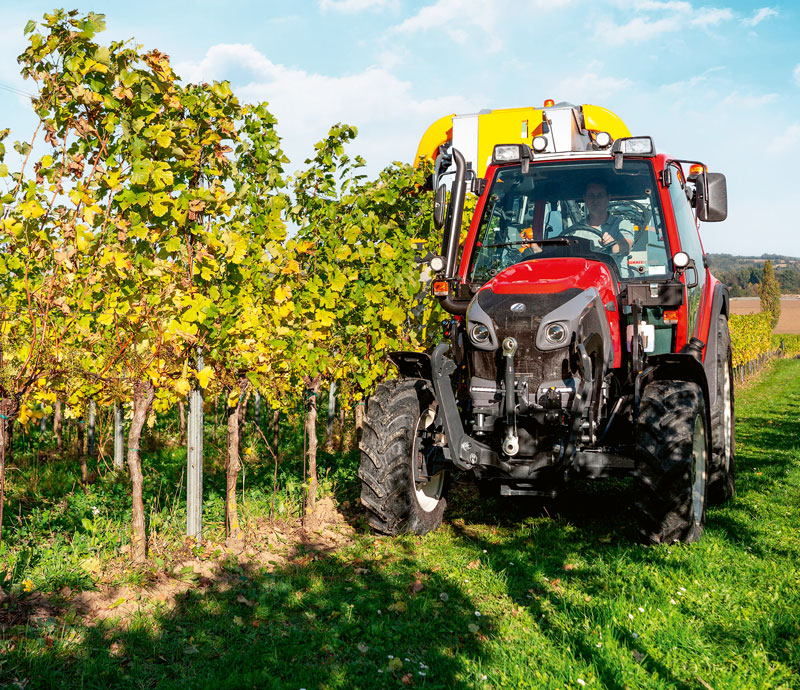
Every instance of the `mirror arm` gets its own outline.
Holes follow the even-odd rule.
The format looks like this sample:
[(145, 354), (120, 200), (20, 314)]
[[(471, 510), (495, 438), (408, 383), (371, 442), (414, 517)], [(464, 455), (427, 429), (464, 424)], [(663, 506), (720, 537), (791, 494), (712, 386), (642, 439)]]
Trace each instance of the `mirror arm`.
[(687, 266), (680, 269), (675, 269), (675, 274), (679, 277), (684, 275), (690, 270), (694, 271), (694, 281), (691, 283), (688, 282), (688, 278), (687, 276), (685, 285), (687, 289), (691, 289), (695, 287), (699, 284), (699, 277), (697, 268), (694, 260), (690, 260)]

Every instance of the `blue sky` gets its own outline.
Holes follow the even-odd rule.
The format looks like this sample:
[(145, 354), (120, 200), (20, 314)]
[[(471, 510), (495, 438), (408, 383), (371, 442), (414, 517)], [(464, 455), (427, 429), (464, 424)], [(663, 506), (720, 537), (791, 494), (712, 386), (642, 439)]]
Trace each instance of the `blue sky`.
[[(439, 116), (483, 109), (541, 105), (545, 98), (601, 105), (619, 114), (634, 134), (651, 134), (659, 151), (701, 160), (728, 177), (729, 220), (702, 227), (706, 251), (742, 254), (779, 253), (800, 256), (800, 193), (796, 171), (800, 160), (800, 7), (787, 3), (663, 0), (428, 0), (299, 0), (287, 2), (140, 0), (136, 2), (75, 2), (69, 7), (106, 14), (108, 28), (99, 40), (135, 37), (137, 43), (169, 54), (177, 71), (186, 81), (228, 79), (242, 101), (269, 100), (294, 171), (332, 124), (342, 121), (357, 126), (360, 134), (352, 150), (365, 156), (373, 173), (393, 160), (412, 161), (421, 133)], [(15, 58), (24, 48), (23, 26), (53, 8), (52, 3), (0, 1), (0, 84), (31, 92), (33, 85), (20, 79)], [(24, 98), (0, 88), (0, 126), (11, 126), (13, 139), (28, 139), (35, 123)]]

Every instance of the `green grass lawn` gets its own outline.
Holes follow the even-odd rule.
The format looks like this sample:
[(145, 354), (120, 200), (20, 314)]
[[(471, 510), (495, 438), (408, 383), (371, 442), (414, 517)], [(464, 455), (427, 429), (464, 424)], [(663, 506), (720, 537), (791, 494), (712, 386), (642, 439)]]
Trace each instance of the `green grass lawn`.
[[(219, 566), (219, 577), (198, 582), (173, 608), (147, 606), (125, 626), (79, 618), (64, 600), (55, 615), (0, 632), (0, 684), (27, 683), (24, 687), (127, 688), (590, 688), (800, 688), (800, 360), (782, 360), (771, 365), (759, 379), (737, 392), (737, 497), (726, 506), (710, 509), (704, 539), (694, 546), (644, 547), (635, 544), (629, 483), (579, 485), (543, 515), (540, 509), (515, 503), (482, 505), (470, 486), (457, 485), (443, 528), (427, 537), (376, 538), (354, 517), (357, 533), (353, 545), (327, 554), (300, 553), (286, 566), (272, 571), (226, 561)], [(66, 550), (70, 541), (61, 534), (55, 542)]]

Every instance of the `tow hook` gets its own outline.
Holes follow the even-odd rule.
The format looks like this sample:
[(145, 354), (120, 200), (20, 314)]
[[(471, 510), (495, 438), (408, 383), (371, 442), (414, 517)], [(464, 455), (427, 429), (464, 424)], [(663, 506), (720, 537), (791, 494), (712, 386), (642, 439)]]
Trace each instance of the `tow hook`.
[(502, 343), (502, 350), (505, 361), (505, 402), (506, 424), (505, 434), (502, 446), (504, 453), (508, 456), (515, 456), (519, 450), (519, 444), (516, 432), (516, 409), (517, 405), (515, 379), (514, 357), (519, 343), (512, 337), (506, 337)]

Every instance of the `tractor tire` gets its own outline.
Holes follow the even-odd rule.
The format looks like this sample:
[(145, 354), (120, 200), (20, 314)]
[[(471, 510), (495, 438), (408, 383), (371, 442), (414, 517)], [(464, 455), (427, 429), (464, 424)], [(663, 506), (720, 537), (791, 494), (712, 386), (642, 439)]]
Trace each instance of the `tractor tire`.
[(723, 315), (718, 318), (717, 377), (717, 392), (714, 404), (711, 408), (711, 423), (712, 451), (709, 467), (708, 492), (708, 501), (710, 505), (719, 505), (732, 498), (735, 492), (734, 476), (735, 472), (735, 429), (731, 342), (727, 320)]
[(682, 381), (659, 381), (650, 382), (642, 396), (637, 427), (637, 445), (635, 483), (635, 506), (638, 513), (639, 530), (642, 540), (648, 544), (692, 543), (700, 538), (705, 523), (709, 445), (708, 440), (709, 428), (702, 392), (698, 384)]
[(367, 511), (367, 521), (376, 530), (388, 535), (407, 533), (423, 535), (440, 527), (446, 505), (447, 473), (442, 470), (426, 481), (418, 480), (418, 471), (423, 453), (435, 453), (438, 449), (432, 445), (436, 404), (430, 384), (417, 378), (391, 381), (381, 384), (369, 399), (362, 431), (359, 474), (362, 483), (361, 500)]

